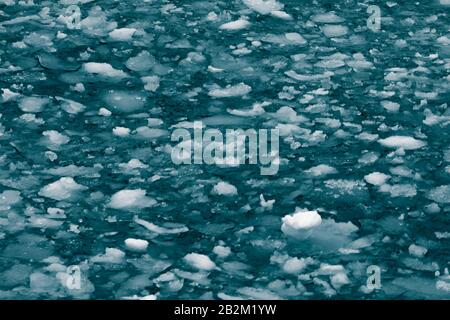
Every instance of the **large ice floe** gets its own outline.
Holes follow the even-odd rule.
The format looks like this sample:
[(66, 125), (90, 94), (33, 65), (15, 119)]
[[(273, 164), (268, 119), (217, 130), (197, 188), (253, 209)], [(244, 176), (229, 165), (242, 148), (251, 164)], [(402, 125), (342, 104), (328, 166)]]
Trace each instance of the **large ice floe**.
[[(449, 251), (450, 247), (450, 1), (338, 1), (238, 0), (234, 1), (98, 0), (56, 0), (52, 1), (0, 0), (0, 299), (416, 299), (450, 299)], [(245, 164), (234, 163), (236, 132), (225, 138), (228, 130), (239, 130), (246, 135), (238, 146), (259, 147), (255, 154), (244, 153)], [(278, 169), (274, 175), (261, 175), (262, 161), (271, 159)], [(367, 286), (369, 273), (380, 270), (380, 287)], [(278, 133), (279, 139), (265, 145), (264, 131)], [(212, 165), (199, 160), (215, 146)], [(172, 159), (171, 155), (177, 144), (187, 148)], [(185, 133), (183, 142), (173, 138), (174, 131)], [(69, 282), (79, 275), (79, 287)], [(377, 5), (382, 17), (376, 18)]]

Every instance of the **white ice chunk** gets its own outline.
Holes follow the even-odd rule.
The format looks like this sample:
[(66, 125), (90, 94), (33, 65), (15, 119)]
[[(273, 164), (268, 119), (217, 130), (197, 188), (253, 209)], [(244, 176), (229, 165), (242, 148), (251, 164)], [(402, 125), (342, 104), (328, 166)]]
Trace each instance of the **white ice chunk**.
[(427, 197), (432, 200), (439, 203), (450, 203), (450, 185), (443, 185), (432, 189), (428, 194)]
[(222, 24), (219, 28), (219, 29), (226, 30), (240, 30), (246, 28), (250, 25), (250, 22), (248, 20), (242, 19), (238, 19), (238, 20)]
[(146, 76), (141, 78), (141, 79), (144, 83), (144, 89), (151, 92), (154, 92), (159, 88), (160, 84), (160, 78), (157, 76)]
[(125, 256), (124, 252), (118, 249), (114, 248), (106, 248), (105, 253), (106, 254), (100, 254), (95, 256), (90, 259), (94, 263), (108, 263), (117, 264), (122, 263), (123, 260)]
[(18, 105), (21, 110), (25, 112), (32, 113), (40, 112), (42, 111), (44, 106), (48, 104), (50, 101), (50, 99), (43, 97), (25, 97), (20, 100), (19, 105)]
[(120, 126), (113, 128), (113, 133), (115, 136), (124, 137), (128, 136), (130, 133), (130, 129), (125, 127), (118, 127)]
[(112, 112), (107, 109), (103, 107), (101, 109), (100, 107), (98, 114), (105, 117), (108, 117), (112, 115)]
[(414, 244), (411, 244), (408, 248), (409, 253), (414, 256), (419, 258), (424, 257), (428, 250), (425, 247)]
[(249, 8), (254, 11), (259, 13), (260, 14), (266, 15), (271, 13), (275, 11), (279, 11), (283, 9), (284, 5), (279, 2), (275, 0), (243, 0), (243, 3)]
[(348, 29), (346, 26), (340, 25), (323, 25), (321, 28), (326, 37), (330, 38), (341, 37), (347, 34), (348, 33)]
[(144, 252), (147, 250), (149, 243), (147, 240), (137, 239), (131, 238), (129, 238), (125, 240), (125, 244), (128, 250), (135, 252)]
[(368, 183), (376, 186), (380, 186), (384, 184), (390, 177), (390, 176), (383, 173), (378, 172), (374, 172), (364, 176), (364, 180)]
[(134, 28), (120, 28), (114, 30), (109, 33), (110, 38), (117, 41), (127, 41), (131, 40), (133, 36), (137, 30)]
[(312, 167), (304, 172), (315, 177), (318, 177), (327, 175), (334, 174), (338, 172), (334, 167), (324, 164), (320, 164), (320, 165)]
[(142, 51), (139, 53), (134, 57), (129, 58), (126, 62), (126, 67), (131, 70), (134, 71), (139, 72), (146, 71), (152, 68), (156, 63), (156, 59), (147, 51)]
[(56, 97), (56, 101), (57, 99), (61, 104), (61, 108), (65, 111), (70, 114), (76, 114), (84, 111), (86, 107), (82, 104), (72, 100), (60, 97)]
[(418, 140), (412, 137), (406, 136), (392, 136), (384, 139), (380, 139), (378, 142), (384, 146), (387, 147), (396, 149), (401, 148), (405, 150), (413, 150), (421, 148), (426, 145), (426, 143), (420, 140)]
[(314, 15), (311, 19), (313, 21), (317, 23), (340, 23), (344, 21), (344, 19), (338, 16), (333, 12), (329, 12), (327, 13), (323, 13)]
[(183, 258), (186, 263), (192, 267), (201, 270), (210, 271), (215, 269), (216, 267), (215, 263), (207, 256), (202, 254), (194, 253), (189, 253)]
[(219, 257), (221, 258), (225, 258), (231, 254), (231, 249), (228, 247), (223, 246), (219, 245), (213, 248), (213, 252)]
[(152, 198), (146, 196), (146, 191), (142, 189), (136, 189), (132, 190), (128, 189), (124, 189), (115, 193), (111, 198), (111, 199), (107, 206), (116, 209), (125, 209), (142, 208), (151, 207), (155, 205), (157, 201)]
[(287, 215), (282, 218), (282, 226), (281, 228), (282, 232), (288, 235), (295, 235), (299, 233), (299, 231), (311, 229), (320, 225), (322, 221), (321, 217), (318, 212), (314, 210), (310, 211), (297, 208), (296, 207), (296, 211), (291, 215)]
[(252, 88), (244, 83), (240, 83), (233, 86), (230, 85), (224, 88), (215, 88), (210, 90), (208, 94), (212, 97), (217, 98), (234, 97), (238, 96), (242, 96), (249, 93), (252, 89)]
[(390, 112), (395, 112), (399, 111), (400, 107), (400, 105), (398, 103), (390, 101), (384, 100), (386, 101), (382, 101), (381, 104), (383, 108)]
[(83, 66), (84, 71), (88, 73), (95, 74), (107, 77), (119, 78), (124, 78), (128, 76), (124, 71), (116, 69), (113, 68), (110, 64), (106, 63), (88, 62), (89, 63), (84, 63)]
[(62, 134), (55, 130), (47, 130), (49, 131), (44, 131), (42, 134), (48, 141), (49, 146), (58, 146), (66, 144), (70, 141), (70, 138)]
[(75, 182), (72, 177), (63, 177), (58, 180), (54, 182), (47, 185), (40, 190), (38, 194), (41, 196), (49, 198), (60, 201), (64, 200), (68, 200), (75, 196), (79, 192), (88, 189), (88, 188)]
[(216, 195), (233, 196), (238, 194), (237, 188), (234, 186), (226, 182), (221, 181), (214, 186), (211, 192), (211, 193)]

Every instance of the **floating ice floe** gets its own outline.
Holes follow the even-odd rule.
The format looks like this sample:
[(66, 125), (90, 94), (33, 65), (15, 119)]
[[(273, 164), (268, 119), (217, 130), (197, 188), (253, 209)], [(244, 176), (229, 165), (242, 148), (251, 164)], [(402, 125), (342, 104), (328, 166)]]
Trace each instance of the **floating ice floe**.
[(9, 210), (12, 205), (19, 203), (22, 199), (21, 195), (20, 197), (20, 192), (15, 190), (6, 190), (1, 193), (0, 194), (0, 210)]
[(63, 177), (58, 180), (54, 182), (47, 185), (40, 190), (38, 194), (41, 196), (49, 198), (60, 201), (64, 200), (68, 201), (74, 198), (80, 191), (87, 190), (88, 188), (75, 182), (75, 180), (71, 177)]
[(247, 7), (260, 14), (266, 15), (271, 13), (275, 11), (279, 11), (283, 9), (284, 5), (279, 2), (275, 0), (243, 0), (243, 2)]
[(149, 166), (143, 163), (138, 159), (132, 159), (127, 162), (128, 163), (123, 163), (119, 164), (119, 167), (123, 170), (127, 171), (137, 169), (145, 169)]
[(214, 88), (209, 91), (209, 96), (216, 98), (220, 98), (233, 97), (242, 96), (247, 94), (251, 91), (251, 87), (241, 82), (241, 83), (234, 85), (230, 85), (224, 88)]
[(256, 12), (263, 15), (267, 15), (269, 14), (275, 17), (280, 18), (286, 20), (290, 20), (293, 18), (289, 14), (282, 10), (284, 6), (283, 4), (275, 0), (243, 0), (243, 2), (247, 7)]
[(108, 207), (116, 209), (140, 209), (154, 206), (156, 204), (156, 200), (152, 198), (146, 196), (146, 191), (142, 189), (136, 189), (132, 190), (128, 189), (124, 189), (115, 193), (111, 198), (110, 202), (107, 205)]
[(95, 256), (90, 259), (92, 263), (104, 263), (119, 264), (123, 262), (125, 256), (124, 252), (118, 249), (114, 248), (106, 248), (104, 254), (100, 254)]
[(333, 12), (329, 12), (325, 13), (317, 14), (311, 17), (311, 20), (317, 23), (326, 23), (330, 24), (335, 23), (340, 23), (344, 22), (344, 19), (338, 16)]
[(23, 97), (19, 102), (19, 107), (22, 111), (30, 113), (37, 113), (43, 111), (44, 106), (46, 106), (50, 101), (50, 99), (45, 97)]
[(187, 264), (196, 269), (202, 270), (209, 271), (216, 269), (216, 266), (214, 262), (207, 256), (202, 254), (194, 253), (188, 253), (183, 259)]
[(211, 192), (211, 193), (216, 195), (233, 196), (238, 194), (237, 188), (234, 186), (226, 182), (221, 181), (214, 186)]
[(224, 258), (228, 257), (231, 253), (231, 249), (228, 247), (223, 246), (219, 245), (213, 248), (213, 253), (215, 253), (218, 257), (223, 258)]
[(381, 104), (383, 108), (390, 112), (398, 112), (400, 108), (400, 105), (398, 103), (390, 101), (384, 100), (386, 101), (382, 101)]
[(276, 44), (282, 46), (290, 45), (303, 46), (307, 44), (307, 41), (298, 33), (292, 32), (288, 32), (290, 33), (280, 34), (268, 34), (264, 36), (261, 40), (265, 42)]
[(136, 92), (123, 91), (119, 90), (110, 90), (104, 93), (102, 97), (103, 101), (114, 109), (121, 112), (128, 113), (134, 112), (139, 110), (143, 108), (146, 100), (145, 96), (140, 93)]
[(282, 218), (282, 225), (281, 229), (284, 234), (292, 236), (296, 236), (303, 233), (306, 237), (310, 234), (309, 230), (320, 225), (322, 223), (322, 219), (317, 211), (310, 211), (297, 208), (293, 215), (287, 215)]
[(160, 77), (156, 76), (146, 76), (141, 78), (141, 79), (144, 83), (144, 89), (151, 92), (154, 92), (159, 88), (160, 84)]
[(103, 76), (108, 77), (119, 78), (124, 78), (128, 76), (124, 71), (120, 70), (114, 69), (110, 64), (106, 63), (89, 62), (83, 64), (83, 68), (85, 72), (89, 73)]
[(87, 108), (82, 104), (72, 100), (60, 97), (55, 97), (58, 102), (59, 100), (62, 109), (68, 113), (71, 114), (77, 114), (84, 111)]
[(329, 24), (331, 25), (325, 25), (321, 26), (321, 29), (325, 36), (329, 38), (333, 38), (345, 36), (348, 32), (348, 28), (346, 26), (340, 25), (333, 25)]
[(450, 203), (450, 185), (443, 185), (432, 189), (427, 195), (428, 198), (438, 203), (444, 203), (442, 204)]
[(156, 60), (153, 55), (152, 55), (147, 51), (144, 50), (139, 53), (135, 56), (128, 59), (125, 64), (128, 69), (133, 71), (140, 72), (150, 70), (156, 64)]
[(105, 36), (111, 31), (117, 28), (117, 23), (114, 21), (108, 21), (107, 15), (102, 10), (101, 6), (95, 6), (89, 11), (89, 15), (80, 22), (82, 31), (92, 36)]
[(103, 107), (99, 109), (98, 114), (105, 117), (108, 117), (112, 115), (112, 112), (107, 109)]
[(428, 251), (426, 248), (415, 244), (411, 244), (408, 248), (409, 253), (414, 256), (420, 258), (424, 256)]
[(47, 130), (42, 133), (43, 137), (43, 143), (50, 149), (57, 149), (62, 145), (63, 145), (67, 144), (70, 140), (70, 138), (65, 135), (62, 134), (55, 130)]
[(149, 243), (147, 240), (137, 239), (131, 238), (129, 238), (125, 240), (125, 244), (128, 250), (135, 252), (144, 252), (147, 250)]
[(182, 233), (190, 231), (189, 230), (186, 226), (180, 225), (182, 226), (178, 225), (175, 226), (173, 225), (169, 228), (158, 226), (152, 223), (145, 220), (141, 219), (136, 216), (134, 219), (135, 222), (150, 231), (159, 234), (177, 234)]
[(247, 28), (250, 24), (250, 23), (248, 20), (244, 19), (238, 19), (238, 20), (222, 24), (219, 28), (219, 29), (226, 30), (239, 30)]
[(130, 129), (125, 127), (116, 127), (114, 128), (113, 129), (113, 134), (116, 136), (123, 137), (127, 137), (130, 133)]
[(390, 177), (390, 176), (383, 173), (378, 172), (374, 172), (364, 176), (364, 180), (368, 183), (376, 186), (380, 186), (384, 184)]
[(286, 273), (291, 274), (298, 274), (302, 272), (305, 268), (314, 263), (313, 259), (309, 257), (305, 258), (299, 258), (295, 257), (293, 258), (289, 258), (285, 261), (284, 262), (282, 266), (282, 270)]
[(336, 174), (338, 172), (334, 167), (324, 164), (320, 164), (320, 165), (312, 167), (304, 172), (312, 176), (317, 177), (324, 176), (332, 174)]
[(109, 33), (109, 37), (113, 40), (118, 41), (128, 41), (132, 40), (133, 35), (135, 34), (137, 30), (134, 28), (119, 28), (121, 29), (116, 29), (112, 31)]
[(418, 140), (412, 137), (406, 136), (392, 136), (387, 138), (378, 140), (378, 142), (382, 145), (386, 147), (398, 149), (400, 148), (404, 150), (414, 150), (419, 149), (425, 146), (426, 144), (424, 141)]

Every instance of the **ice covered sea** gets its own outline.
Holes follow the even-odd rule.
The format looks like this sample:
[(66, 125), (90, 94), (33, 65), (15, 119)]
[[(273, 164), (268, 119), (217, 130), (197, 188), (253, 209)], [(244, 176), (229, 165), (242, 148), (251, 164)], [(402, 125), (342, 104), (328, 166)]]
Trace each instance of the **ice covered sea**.
[[(0, 0), (0, 299), (232, 299), (450, 299), (449, 253), (450, 237), (450, 1), (291, 0), (173, 1), (151, 0)], [(176, 165), (171, 158), (173, 128), (190, 127), (195, 120), (210, 128), (278, 128), (280, 133), (279, 170), (275, 175), (262, 176), (257, 165), (230, 166), (200, 164)], [(377, 7), (382, 18), (376, 21)]]

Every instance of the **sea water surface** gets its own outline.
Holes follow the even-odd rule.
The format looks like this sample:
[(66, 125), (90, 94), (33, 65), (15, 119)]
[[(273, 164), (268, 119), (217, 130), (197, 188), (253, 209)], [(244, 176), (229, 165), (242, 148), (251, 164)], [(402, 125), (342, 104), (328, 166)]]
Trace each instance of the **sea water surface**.
[[(173, 0), (0, 0), (0, 299), (432, 299), (450, 299), (449, 253), (450, 235), (450, 0), (393, 1), (349, 0), (338, 1), (282, 0), (179, 1)], [(226, 163), (175, 164), (173, 160), (171, 135), (176, 128), (191, 128), (197, 120), (207, 129), (277, 129), (279, 134), (278, 172), (262, 176), (259, 164), (234, 166)]]

